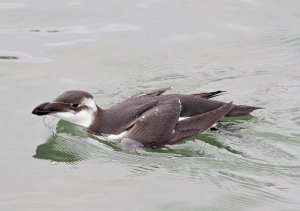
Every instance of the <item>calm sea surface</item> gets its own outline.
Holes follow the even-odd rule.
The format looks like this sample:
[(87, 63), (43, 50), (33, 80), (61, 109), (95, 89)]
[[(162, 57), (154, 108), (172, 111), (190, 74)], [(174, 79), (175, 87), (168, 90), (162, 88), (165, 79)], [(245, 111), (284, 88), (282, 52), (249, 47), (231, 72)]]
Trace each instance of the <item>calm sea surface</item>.
[[(0, 204), (0, 211), (30, 211), (143, 210), (300, 210), (300, 8), (300, 1), (258, 0), (122, 0), (117, 1), (81, 0), (77, 1), (59, 0), (44, 1), (32, 0), (0, 1)], [(31, 114), (32, 109), (38, 104), (52, 99), (64, 91), (74, 89), (84, 90), (92, 93), (100, 106), (105, 108), (137, 92), (173, 85), (173, 93), (193, 93), (226, 89), (226, 94), (216, 98), (223, 101), (260, 106), (267, 109), (255, 111), (251, 117), (223, 119), (234, 126), (230, 131), (206, 132), (176, 145), (156, 150), (142, 149), (135, 153), (122, 150), (115, 144), (93, 137), (74, 125), (48, 117), (40, 118)]]

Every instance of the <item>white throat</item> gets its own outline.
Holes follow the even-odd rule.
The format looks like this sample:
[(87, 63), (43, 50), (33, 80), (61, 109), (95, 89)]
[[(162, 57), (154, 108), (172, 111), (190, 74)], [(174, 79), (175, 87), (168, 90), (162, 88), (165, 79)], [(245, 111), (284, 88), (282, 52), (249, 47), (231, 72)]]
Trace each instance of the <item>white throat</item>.
[(66, 112), (61, 112), (53, 113), (52, 116), (54, 116), (60, 119), (62, 119), (81, 126), (85, 127), (89, 127), (93, 122), (97, 113), (97, 106), (94, 100), (90, 98), (85, 98), (81, 103), (81, 105), (84, 105), (88, 107), (87, 109), (82, 109), (81, 111), (77, 112), (70, 110), (72, 111)]

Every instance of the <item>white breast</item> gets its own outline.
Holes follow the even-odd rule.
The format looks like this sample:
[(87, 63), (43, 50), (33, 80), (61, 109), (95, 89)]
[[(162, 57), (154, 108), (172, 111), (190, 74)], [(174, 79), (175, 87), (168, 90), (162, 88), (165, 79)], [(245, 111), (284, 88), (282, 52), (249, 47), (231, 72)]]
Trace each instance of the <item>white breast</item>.
[(70, 122), (74, 124), (80, 125), (84, 127), (89, 127), (92, 123), (94, 119), (94, 114), (92, 111), (88, 110), (83, 110), (81, 111), (76, 113), (74, 112), (59, 112), (51, 114), (51, 115), (60, 119), (62, 119)]

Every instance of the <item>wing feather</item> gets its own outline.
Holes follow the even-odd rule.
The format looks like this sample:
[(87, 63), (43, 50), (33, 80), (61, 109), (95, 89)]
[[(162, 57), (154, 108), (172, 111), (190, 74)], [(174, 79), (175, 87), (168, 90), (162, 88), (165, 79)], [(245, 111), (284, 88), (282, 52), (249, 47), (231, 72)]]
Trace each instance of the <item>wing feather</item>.
[(181, 109), (181, 104), (179, 99), (174, 99), (169, 101), (163, 102), (143, 113), (137, 120), (134, 125), (129, 131), (125, 138), (131, 139), (137, 141), (141, 143), (145, 146), (159, 146), (163, 145), (171, 139), (173, 131), (178, 121), (180, 115)]
[(193, 117), (179, 121), (175, 128), (175, 132), (173, 136), (168, 143), (169, 144), (174, 144), (178, 142), (184, 138), (192, 136), (197, 134), (203, 132), (209, 128), (215, 123), (228, 113), (233, 108), (233, 104), (231, 103), (227, 103), (225, 104), (219, 108)]

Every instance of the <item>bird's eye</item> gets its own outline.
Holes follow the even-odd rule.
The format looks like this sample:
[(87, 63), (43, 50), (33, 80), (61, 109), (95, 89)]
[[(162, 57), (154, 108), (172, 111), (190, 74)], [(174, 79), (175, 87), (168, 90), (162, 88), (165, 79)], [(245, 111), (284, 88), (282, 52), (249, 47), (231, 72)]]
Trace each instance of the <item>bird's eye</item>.
[(80, 105), (78, 104), (71, 104), (71, 107), (76, 108)]

